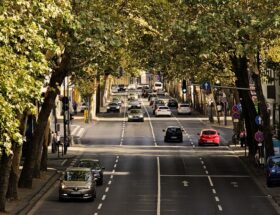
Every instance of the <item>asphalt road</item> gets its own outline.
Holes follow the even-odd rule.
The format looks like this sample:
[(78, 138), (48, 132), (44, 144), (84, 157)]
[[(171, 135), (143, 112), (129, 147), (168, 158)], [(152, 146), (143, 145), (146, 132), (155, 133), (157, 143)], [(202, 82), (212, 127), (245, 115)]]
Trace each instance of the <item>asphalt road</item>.
[[(276, 210), (272, 205), (269, 198), (263, 194), (233, 151), (229, 150), (228, 143), (232, 134), (231, 129), (219, 128), (221, 136), (221, 147), (214, 146), (198, 147), (197, 142), (198, 137), (197, 133), (203, 128), (208, 127), (198, 116), (177, 116), (175, 109), (171, 118), (165, 117), (156, 118), (152, 116), (152, 111), (144, 99), (146, 117), (145, 122), (127, 122), (125, 118), (126, 106), (122, 107), (121, 113), (110, 114), (105, 121), (99, 121), (87, 127), (80, 145), (73, 146), (71, 150), (80, 155), (70, 163), (73, 164), (81, 158), (99, 158), (105, 169), (104, 184), (97, 187), (97, 197), (94, 202), (74, 201), (58, 202), (58, 182), (43, 196), (29, 214), (47, 215), (52, 214), (83, 215), (184, 215), (189, 214), (196, 215), (210, 215), (223, 214), (230, 215), (243, 214), (249, 215), (278, 214)], [(163, 143), (164, 134), (162, 130), (170, 125), (181, 125), (185, 130), (183, 143)]]

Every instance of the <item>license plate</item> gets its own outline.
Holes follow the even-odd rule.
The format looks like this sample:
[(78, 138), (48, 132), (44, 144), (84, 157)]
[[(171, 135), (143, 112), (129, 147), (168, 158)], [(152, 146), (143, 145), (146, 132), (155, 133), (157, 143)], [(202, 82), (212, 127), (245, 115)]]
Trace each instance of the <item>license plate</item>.
[(71, 192), (72, 195), (80, 195), (82, 193), (75, 191)]
[(172, 136), (171, 139), (177, 139), (177, 137), (176, 136)]
[(212, 143), (212, 141), (205, 141), (208, 143)]

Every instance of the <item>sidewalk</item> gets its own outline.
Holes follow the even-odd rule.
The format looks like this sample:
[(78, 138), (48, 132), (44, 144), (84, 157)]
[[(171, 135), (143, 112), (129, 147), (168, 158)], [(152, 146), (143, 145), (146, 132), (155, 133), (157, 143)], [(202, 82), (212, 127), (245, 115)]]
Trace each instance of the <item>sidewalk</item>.
[(59, 178), (58, 168), (62, 170), (64, 168), (62, 164), (64, 162), (74, 158), (76, 156), (70, 153), (63, 156), (58, 157), (57, 153), (51, 153), (49, 148), (48, 159), (48, 171), (44, 172), (41, 172), (41, 179), (33, 179), (32, 189), (24, 188), (18, 188), (19, 196), (19, 200), (13, 201), (7, 201), (6, 206), (6, 213), (0, 213), (1, 214), (23, 215), (27, 213), (34, 205), (48, 190)]

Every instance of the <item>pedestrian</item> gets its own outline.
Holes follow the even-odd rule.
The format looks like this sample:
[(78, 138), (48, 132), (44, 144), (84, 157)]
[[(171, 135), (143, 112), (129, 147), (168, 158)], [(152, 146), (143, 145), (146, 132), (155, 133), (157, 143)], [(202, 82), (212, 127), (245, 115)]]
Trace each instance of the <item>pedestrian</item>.
[(246, 142), (246, 132), (245, 131), (241, 131), (239, 135), (240, 143), (242, 148), (245, 144)]
[(57, 151), (57, 138), (56, 133), (52, 131), (51, 133), (52, 137), (52, 142), (51, 149), (52, 153), (56, 153)]

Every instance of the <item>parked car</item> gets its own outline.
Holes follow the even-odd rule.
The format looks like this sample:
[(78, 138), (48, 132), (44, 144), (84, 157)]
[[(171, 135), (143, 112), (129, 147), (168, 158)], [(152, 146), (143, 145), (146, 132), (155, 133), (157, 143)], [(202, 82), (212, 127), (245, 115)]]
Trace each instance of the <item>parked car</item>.
[(267, 186), (270, 187), (274, 184), (280, 184), (280, 155), (277, 155), (273, 156), (269, 156), (267, 160), (266, 171), (266, 178)]
[(165, 132), (164, 141), (165, 142), (175, 142), (173, 141), (179, 142), (183, 142), (183, 131), (184, 131), (181, 127), (177, 126), (169, 126), (165, 129), (163, 129), (163, 132)]
[(112, 85), (111, 88), (111, 92), (114, 93), (118, 93), (119, 91), (119, 86), (117, 85)]
[(97, 159), (80, 159), (77, 165), (77, 167), (83, 167), (90, 168), (94, 177), (95, 178), (98, 185), (102, 185), (103, 183), (103, 171), (105, 168), (101, 166), (101, 164), (99, 160)]
[(133, 121), (139, 121), (144, 122), (144, 115), (141, 109), (130, 109), (132, 110), (128, 111), (127, 116), (128, 114), (128, 122)]
[(215, 144), (213, 145), (219, 146), (220, 142), (220, 137), (218, 131), (214, 129), (203, 129), (199, 134), (198, 132), (199, 137), (198, 144), (199, 146), (204, 145)]
[(180, 114), (186, 114), (191, 115), (192, 111), (191, 105), (188, 103), (179, 103), (178, 105), (177, 112), (178, 116)]
[(158, 106), (156, 110), (155, 109), (155, 114), (156, 118), (158, 116), (168, 116), (170, 117), (171, 115), (171, 111), (168, 106)]
[(90, 168), (72, 167), (68, 167), (65, 171), (60, 179), (59, 190), (59, 199), (60, 201), (70, 199), (85, 199), (91, 200), (93, 201), (96, 196), (96, 182)]
[(107, 107), (107, 112), (120, 112), (120, 105), (119, 104), (114, 102), (110, 102)]
[(139, 108), (137, 109), (141, 108), (141, 102), (138, 101), (140, 100), (135, 99), (134, 100), (130, 100), (128, 104), (128, 110), (133, 109)]
[(175, 99), (169, 99), (167, 105), (169, 106), (167, 107), (172, 107), (177, 108), (178, 106), (178, 101)]

